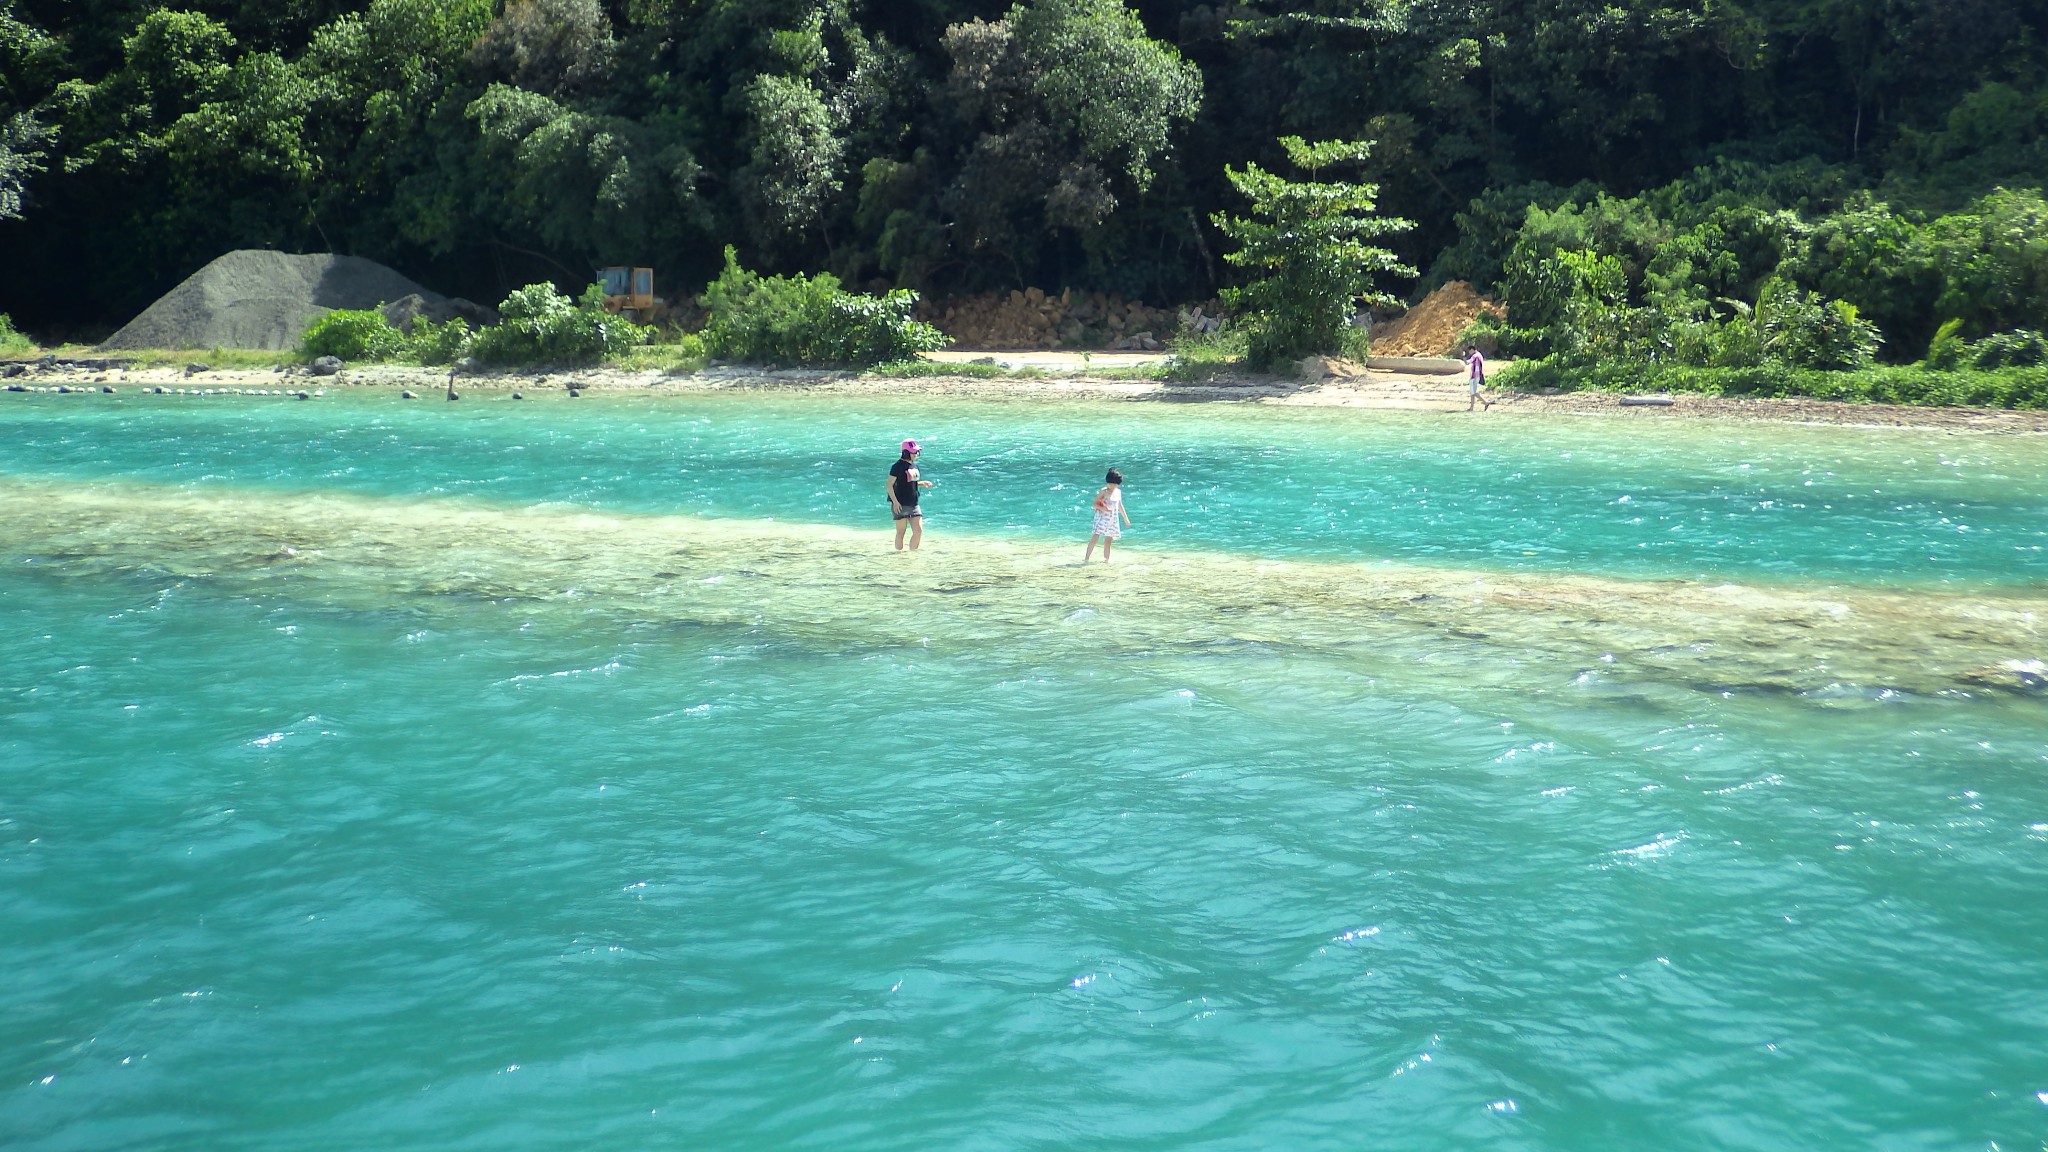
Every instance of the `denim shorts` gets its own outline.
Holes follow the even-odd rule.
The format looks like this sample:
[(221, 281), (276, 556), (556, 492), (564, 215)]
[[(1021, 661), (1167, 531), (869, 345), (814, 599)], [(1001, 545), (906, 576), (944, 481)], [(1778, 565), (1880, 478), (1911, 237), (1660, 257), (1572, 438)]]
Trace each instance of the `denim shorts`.
[(903, 508), (899, 511), (894, 512), (893, 519), (898, 521), (915, 518), (920, 520), (922, 516), (921, 510), (917, 506), (913, 505)]

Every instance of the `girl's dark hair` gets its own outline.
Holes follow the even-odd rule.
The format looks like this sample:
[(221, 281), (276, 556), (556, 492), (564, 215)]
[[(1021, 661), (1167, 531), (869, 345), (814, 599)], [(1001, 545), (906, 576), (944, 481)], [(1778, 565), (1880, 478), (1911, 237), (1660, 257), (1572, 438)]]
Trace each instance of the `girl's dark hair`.
[(1108, 470), (1106, 477), (1106, 482), (1112, 484), (1118, 484), (1122, 483), (1124, 478), (1121, 472), (1114, 468)]

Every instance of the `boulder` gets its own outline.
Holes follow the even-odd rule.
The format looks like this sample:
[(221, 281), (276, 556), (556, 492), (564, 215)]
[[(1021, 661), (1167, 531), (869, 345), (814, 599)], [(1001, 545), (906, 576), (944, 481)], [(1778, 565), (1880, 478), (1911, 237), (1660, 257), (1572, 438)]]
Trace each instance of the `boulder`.
[(497, 322), (496, 310), (459, 297), (451, 298), (425, 295), (415, 292), (383, 305), (379, 310), (393, 326), (408, 334), (412, 332), (415, 321), (423, 317), (437, 326), (458, 318), (464, 320), (472, 330)]

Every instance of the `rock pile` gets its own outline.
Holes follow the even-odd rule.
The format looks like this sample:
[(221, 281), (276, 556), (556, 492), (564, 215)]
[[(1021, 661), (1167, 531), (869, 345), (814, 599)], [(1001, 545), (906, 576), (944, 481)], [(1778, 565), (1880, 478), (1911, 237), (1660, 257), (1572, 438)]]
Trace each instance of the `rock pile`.
[(267, 250), (237, 250), (213, 260), (163, 296), (100, 346), (102, 350), (225, 348), (283, 349), (296, 346), (310, 322), (332, 310), (377, 308), (388, 303), (406, 301), (414, 315), (428, 315), (438, 322), (460, 314), (475, 323), (491, 317), (490, 309), (431, 292), (389, 268), (366, 259), (328, 254), (296, 255)]
[(935, 324), (963, 349), (1040, 350), (1071, 348), (1146, 351), (1161, 351), (1183, 325), (1202, 330), (1213, 330), (1222, 309), (1213, 303), (1179, 310), (1146, 306), (1143, 302), (1097, 292), (1066, 291), (1054, 296), (1036, 288), (929, 302), (920, 306), (920, 317)]
[[(1466, 281), (1448, 281), (1400, 316), (1373, 327), (1370, 333), (1371, 353), (1376, 356), (1436, 357), (1458, 355), (1458, 340), (1467, 327), (1483, 313), (1504, 320), (1507, 310), (1501, 305), (1478, 295)], [(1490, 355), (1495, 350), (1483, 348)]]

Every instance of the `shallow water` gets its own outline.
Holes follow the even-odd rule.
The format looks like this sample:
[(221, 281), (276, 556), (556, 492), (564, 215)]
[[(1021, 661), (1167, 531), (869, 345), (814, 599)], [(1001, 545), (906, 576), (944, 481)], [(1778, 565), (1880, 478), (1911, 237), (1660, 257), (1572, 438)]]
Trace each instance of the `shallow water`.
[[(736, 398), (419, 402), (353, 394), (333, 399), (8, 397), (0, 416), (0, 826), (0, 1143), (11, 1148), (491, 1147), (1174, 1148), (2025, 1148), (2048, 1142), (2048, 717), (2035, 690), (2048, 446), (2022, 437), (1230, 409)], [(926, 555), (893, 556), (873, 512), (893, 439), (927, 438), (933, 524)], [(1103, 464), (1125, 467), (1135, 525), (1111, 567), (1073, 568)]]
[(17, 396), (0, 415), (9, 471), (88, 479), (112, 473), (169, 483), (387, 495), (478, 495), (501, 501), (868, 526), (884, 503), (880, 477), (907, 431), (925, 441), (932, 523), (975, 534), (1067, 537), (1087, 525), (1085, 508), (1106, 466), (1121, 466), (1148, 544), (1345, 560), (1367, 557), (1518, 570), (1696, 578), (1820, 578), (1903, 586), (2034, 584), (2048, 545), (2048, 456), (2033, 439), (1871, 429), (1728, 425), (1712, 437), (1673, 421), (1580, 419), (1470, 421), (1461, 413), (1254, 411), (1118, 404), (969, 403), (728, 395), (691, 398), (613, 397), (397, 402), (381, 390), (302, 404), (281, 398)]

